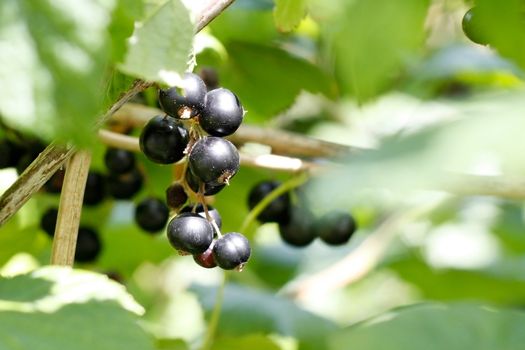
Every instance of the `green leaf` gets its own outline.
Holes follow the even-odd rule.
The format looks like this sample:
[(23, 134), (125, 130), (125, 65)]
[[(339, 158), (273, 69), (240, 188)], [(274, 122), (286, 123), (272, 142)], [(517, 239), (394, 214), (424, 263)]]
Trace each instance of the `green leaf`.
[(387, 88), (399, 75), (406, 61), (416, 54), (423, 43), (424, 35), (424, 22), (427, 12), (429, 0), (403, 0), (399, 1), (381, 0), (355, 0), (339, 10), (341, 14), (334, 22), (321, 23), (327, 26), (325, 30), (331, 32), (334, 48), (336, 69), (343, 88), (348, 92), (356, 96), (359, 101), (364, 101), (375, 96)]
[[(470, 300), (483, 300), (495, 303), (512, 305), (521, 301), (525, 291), (525, 278), (505, 271), (499, 271), (495, 268), (475, 270), (447, 269), (436, 269), (426, 264), (419, 257), (410, 257), (387, 264), (392, 269), (403, 279), (419, 289), (423, 296), (429, 299), (447, 301)], [(515, 270), (522, 271), (523, 263), (515, 266)]]
[(46, 267), (35, 271), (28, 275), (22, 275), (7, 279), (0, 279), (0, 325), (0, 348), (10, 350), (94, 349), (115, 350), (122, 349), (153, 350), (153, 343), (149, 336), (138, 326), (136, 315), (130, 312), (143, 312), (142, 307), (137, 304), (122, 286), (102, 275), (59, 267)]
[(306, 0), (275, 0), (274, 19), (277, 27), (280, 31), (287, 32), (293, 30), (300, 22), (304, 18), (306, 14)]
[(188, 346), (187, 345), (183, 340), (179, 339), (158, 339), (156, 342), (156, 349), (161, 350), (188, 350)]
[(0, 79), (4, 87), (0, 99), (0, 114), (9, 125), (48, 140), (56, 137), (85, 144), (94, 139), (95, 135), (89, 132), (97, 115), (102, 110), (104, 75), (110, 63), (110, 40), (108, 32), (112, 12), (116, 2), (99, 0), (59, 1), (46, 0), (30, 1), (5, 0), (0, 3)]
[(129, 42), (128, 52), (120, 69), (124, 72), (147, 80), (174, 85), (177, 79), (177, 75), (185, 71), (190, 57), (194, 28), (190, 20), (189, 12), (180, 0), (169, 0), (150, 14), (148, 18), (136, 25), (135, 31)]
[[(325, 344), (325, 338), (328, 333), (336, 329), (335, 325), (327, 319), (322, 318), (300, 308), (289, 300), (276, 296), (272, 293), (268, 293), (236, 285), (229, 284), (226, 288), (219, 326), (220, 334), (231, 335), (247, 335), (255, 333), (276, 333), (297, 338), (301, 344), (301, 349), (322, 349)], [(205, 309), (210, 310), (214, 306), (216, 290), (208, 287), (196, 286), (192, 288), (198, 295), (202, 302)]]
[(525, 313), (518, 311), (503, 309), (496, 309), (478, 305), (462, 304), (424, 304), (395, 310), (348, 328), (331, 338), (330, 343), (333, 350), (357, 349), (364, 350), (381, 350), (385, 349), (394, 350), (400, 349), (407, 350), (429, 350), (496, 349), (515, 350), (522, 349), (525, 336), (522, 330), (525, 325)]
[(112, 46), (112, 54), (114, 62), (119, 62), (123, 59), (127, 49), (126, 40), (128, 38), (132, 35), (134, 28), (134, 24), (136, 20), (140, 19), (143, 14), (144, 7), (143, 0), (119, 0), (115, 9), (112, 14), (112, 20), (108, 29), (110, 34)]
[(305, 60), (291, 55), (282, 49), (254, 44), (233, 43), (227, 47), (229, 55), (228, 65), (220, 72), (221, 81), (223, 85), (229, 88), (238, 95), (244, 107), (248, 112), (245, 119), (249, 122), (251, 117), (267, 119), (277, 113), (282, 111), (291, 106), (298, 94), (303, 90), (315, 93), (322, 93), (330, 96), (334, 96), (334, 87), (328, 75), (314, 65)]
[(224, 350), (239, 349), (262, 350), (280, 350), (280, 347), (267, 337), (257, 334), (250, 335), (239, 337), (222, 337), (215, 340), (211, 349), (214, 350)]

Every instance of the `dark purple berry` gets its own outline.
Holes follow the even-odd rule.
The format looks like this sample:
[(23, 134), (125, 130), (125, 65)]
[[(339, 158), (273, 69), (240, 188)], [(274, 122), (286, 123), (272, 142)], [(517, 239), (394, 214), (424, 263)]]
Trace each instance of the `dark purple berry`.
[(135, 213), (135, 220), (139, 227), (148, 232), (153, 233), (157, 232), (164, 228), (168, 220), (169, 216), (169, 210), (167, 206), (160, 200), (156, 198), (146, 198), (139, 203), (136, 208)]
[[(200, 192), (200, 187), (203, 182), (196, 176), (194, 175), (192, 171), (188, 168), (186, 172), (185, 180), (192, 191), (196, 193)], [(217, 185), (213, 185), (204, 183), (204, 195), (209, 196), (214, 195), (221, 191), (226, 185), (226, 184)]]
[(279, 233), (284, 242), (290, 245), (298, 247), (303, 247), (309, 245), (316, 237), (312, 213), (308, 210), (304, 208), (294, 207), (291, 211), (291, 216), (289, 222), (285, 224), (279, 224)]
[(187, 201), (188, 197), (185, 191), (183, 186), (178, 183), (174, 183), (166, 189), (166, 202), (169, 207), (175, 210), (179, 209)]
[(212, 242), (206, 251), (202, 253), (193, 255), (194, 261), (199, 265), (205, 268), (213, 268), (217, 266), (213, 256), (213, 249), (215, 242), (216, 241), (212, 241)]
[(174, 163), (180, 160), (184, 157), (184, 151), (188, 143), (189, 138), (187, 131), (181, 123), (172, 117), (159, 115), (151, 119), (144, 127), (140, 136), (140, 149), (146, 156), (150, 160), (157, 163), (164, 164)]
[(25, 149), (19, 145), (6, 139), (0, 141), (0, 169), (2, 169), (16, 166), (25, 153)]
[[(271, 201), (257, 217), (258, 220), (263, 223), (271, 222), (275, 222), (284, 224), (289, 221), (290, 217), (291, 207), (290, 194), (287, 192)], [(248, 205), (251, 210), (270, 193), (275, 189), (281, 185), (281, 183), (277, 181), (263, 181), (254, 186), (251, 190), (248, 197)]]
[(42, 216), (40, 222), (40, 226), (45, 233), (49, 235), (47, 236), (53, 237), (55, 232), (56, 224), (58, 216), (58, 208), (49, 208)]
[(206, 86), (203, 81), (198, 75), (191, 73), (186, 73), (183, 77), (181, 87), (174, 87), (159, 90), (159, 103), (162, 109), (169, 115), (175, 118), (192, 117), (200, 113), (204, 106), (206, 90), (207, 92)]
[(126, 150), (114, 148), (107, 148), (104, 159), (107, 169), (113, 174), (117, 175), (126, 173), (131, 171), (135, 166), (135, 157), (134, 153)]
[(242, 123), (244, 112), (242, 105), (236, 95), (228, 89), (220, 88), (208, 92), (206, 95), (206, 101), (204, 109), (199, 118), (199, 123), (203, 130), (205, 130), (210, 135), (222, 137), (233, 134), (239, 127)]
[(213, 229), (210, 223), (204, 218), (198, 214), (190, 213), (182, 213), (171, 220), (168, 225), (167, 232), (168, 239), (173, 247), (179, 251), (194, 254), (200, 254), (207, 250), (213, 239)]
[[(222, 227), (222, 219), (217, 209), (216, 209), (210, 205), (207, 205), (208, 213), (210, 217), (214, 220), (219, 229)], [(206, 218), (205, 210), (204, 209), (203, 205), (199, 203), (195, 208), (195, 212), (205, 218)], [(187, 205), (180, 210), (180, 213), (184, 213), (193, 212), (194, 205)]]
[(357, 227), (354, 218), (349, 213), (337, 211), (327, 213), (322, 217), (316, 221), (315, 226), (317, 236), (326, 243), (332, 245), (340, 245), (348, 242)]
[(209, 136), (201, 139), (194, 144), (189, 156), (189, 167), (192, 173), (205, 183), (213, 186), (217, 185), (228, 184), (229, 180), (237, 173), (240, 165), (240, 158), (236, 147), (229, 141), (219, 137)]
[(94, 171), (89, 171), (88, 176), (86, 182), (84, 194), (83, 203), (88, 206), (93, 206), (98, 204), (102, 202), (106, 196), (107, 191), (105, 177), (101, 173)]
[(113, 198), (122, 200), (131, 199), (134, 195), (138, 193), (142, 187), (143, 183), (143, 175), (139, 170), (135, 168), (129, 173), (121, 175), (112, 175), (108, 176), (107, 181), (107, 187), (110, 194)]
[(227, 270), (236, 269), (241, 270), (247, 262), (251, 253), (250, 245), (248, 239), (240, 233), (232, 232), (224, 235), (216, 241), (213, 250), (213, 256), (217, 265), (222, 268)]
[(96, 231), (90, 228), (86, 227), (80, 227), (78, 233), (77, 241), (76, 245), (75, 258), (74, 258), (76, 262), (91, 262), (95, 260), (99, 254), (101, 250), (101, 244), (100, 240)]

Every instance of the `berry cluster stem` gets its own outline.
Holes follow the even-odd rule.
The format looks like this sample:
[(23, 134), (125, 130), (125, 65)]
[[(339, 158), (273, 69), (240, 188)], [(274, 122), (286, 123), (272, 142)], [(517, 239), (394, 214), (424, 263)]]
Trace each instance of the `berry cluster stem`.
[(309, 177), (307, 172), (303, 172), (293, 177), (276, 188), (271, 192), (252, 209), (248, 214), (243, 222), (239, 232), (245, 232), (256, 219), (259, 214), (275, 199), (281, 195), (301, 185), (308, 180)]
[(59, 209), (53, 243), (51, 258), (51, 264), (72, 266), (74, 261), (77, 237), (84, 194), (84, 190), (89, 170), (91, 159), (91, 154), (86, 151), (77, 151), (71, 158), (66, 169), (60, 200)]

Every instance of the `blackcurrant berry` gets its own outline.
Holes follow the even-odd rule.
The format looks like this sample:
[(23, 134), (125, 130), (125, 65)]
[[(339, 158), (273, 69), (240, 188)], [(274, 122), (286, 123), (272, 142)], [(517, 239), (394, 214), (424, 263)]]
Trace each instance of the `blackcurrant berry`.
[(198, 75), (191, 73), (186, 73), (183, 78), (181, 87), (173, 87), (163, 90), (159, 90), (159, 103), (164, 112), (175, 118), (179, 118), (184, 117), (184, 113), (190, 113), (185, 117), (192, 117), (200, 113), (203, 108), (204, 108), (205, 96), (207, 90), (204, 82)]
[(353, 217), (349, 213), (337, 211), (329, 212), (315, 222), (315, 227), (317, 235), (326, 243), (332, 245), (340, 245), (346, 243), (350, 238), (356, 229), (356, 223)]
[(18, 163), (25, 153), (25, 149), (17, 144), (7, 139), (3, 139), (5, 140), (0, 141), (0, 169), (11, 167), (15, 167)]
[[(186, 172), (185, 180), (192, 191), (196, 193), (200, 192), (200, 187), (203, 182), (196, 176), (194, 175), (192, 171), (188, 168)], [(209, 196), (214, 195), (221, 191), (226, 185), (226, 184), (217, 185), (213, 185), (204, 183), (204, 195)]]
[(96, 205), (102, 202), (106, 196), (107, 191), (106, 186), (106, 181), (104, 175), (96, 171), (89, 171), (85, 187), (83, 202), (85, 205), (90, 206)]
[(101, 243), (97, 232), (93, 229), (86, 227), (80, 227), (78, 233), (75, 255), (75, 261), (80, 262), (91, 262), (95, 260), (99, 254), (101, 250)]
[(141, 172), (136, 168), (130, 172), (122, 175), (112, 175), (108, 176), (107, 181), (107, 187), (110, 194), (113, 198), (122, 200), (131, 199), (135, 194), (139, 192), (142, 187), (143, 183), (143, 176)]
[[(222, 219), (217, 209), (216, 209), (210, 205), (207, 205), (208, 213), (210, 217), (214, 220), (219, 229), (222, 227)], [(206, 218), (205, 210), (204, 209), (203, 205), (199, 203), (195, 208), (195, 212), (205, 218)], [(194, 205), (187, 205), (180, 210), (180, 213), (184, 213), (193, 212)]]
[(309, 245), (316, 237), (312, 213), (307, 208), (294, 207), (291, 211), (291, 216), (289, 222), (285, 224), (279, 224), (279, 232), (283, 241), (290, 245), (298, 247), (303, 247)]
[(40, 226), (45, 233), (52, 237), (54, 236), (58, 214), (58, 208), (49, 208), (42, 216), (40, 222)]
[(465, 35), (473, 42), (482, 45), (487, 45), (488, 43), (485, 37), (485, 29), (483, 24), (480, 20), (478, 11), (479, 10), (475, 7), (468, 10), (465, 14), (462, 20), (462, 28)]
[(213, 256), (213, 249), (215, 242), (214, 240), (205, 252), (198, 254), (193, 255), (194, 261), (199, 265), (206, 268), (213, 268), (217, 266)]
[(240, 233), (232, 232), (224, 235), (216, 241), (213, 250), (213, 256), (217, 265), (222, 268), (227, 270), (236, 269), (241, 270), (247, 262), (251, 253), (250, 245), (248, 239)]
[[(287, 192), (279, 196), (269, 203), (257, 217), (258, 220), (263, 223), (272, 222), (282, 223), (284, 224), (289, 221), (290, 217), (291, 205), (290, 196), (288, 192)], [(248, 197), (248, 204), (250, 209), (252, 209), (271, 192), (275, 189), (280, 186), (281, 183), (277, 181), (263, 181), (254, 186), (251, 190)]]
[(113, 174), (117, 175), (126, 173), (131, 171), (135, 166), (135, 157), (134, 153), (126, 150), (113, 148), (107, 148), (104, 158), (105, 164), (108, 170)]
[(198, 214), (190, 213), (182, 213), (171, 220), (168, 225), (167, 232), (168, 239), (173, 247), (179, 251), (194, 254), (200, 254), (207, 250), (213, 239), (213, 229), (210, 223), (204, 218)]
[(182, 185), (178, 183), (174, 183), (166, 189), (166, 202), (169, 207), (176, 210), (182, 206), (187, 201), (188, 197)]
[(239, 127), (242, 123), (244, 112), (242, 105), (236, 95), (228, 89), (220, 88), (211, 91), (206, 94), (206, 101), (204, 109), (199, 118), (199, 123), (203, 130), (205, 130), (210, 135), (222, 137), (233, 134)]
[(44, 185), (44, 190), (49, 193), (59, 193), (61, 192), (65, 174), (65, 170), (61, 169), (58, 169)]
[(139, 227), (148, 232), (154, 233), (164, 228), (166, 224), (169, 217), (169, 210), (167, 206), (160, 200), (156, 198), (146, 198), (139, 203), (136, 208), (135, 213), (135, 220)]
[(219, 137), (209, 136), (201, 139), (194, 144), (189, 156), (189, 165), (191, 172), (199, 178), (203, 182), (213, 186), (218, 185), (227, 184), (232, 177), (237, 173), (240, 165), (240, 158), (236, 147), (229, 141)]
[(208, 91), (210, 91), (219, 87), (219, 78), (216, 70), (212, 68), (208, 67), (205, 67), (200, 70), (199, 75), (205, 84)]
[(184, 157), (184, 151), (188, 143), (189, 138), (187, 131), (181, 123), (172, 117), (159, 115), (153, 118), (146, 124), (141, 133), (140, 138), (140, 149), (146, 156), (150, 160), (157, 163), (164, 164), (174, 163), (180, 160)]

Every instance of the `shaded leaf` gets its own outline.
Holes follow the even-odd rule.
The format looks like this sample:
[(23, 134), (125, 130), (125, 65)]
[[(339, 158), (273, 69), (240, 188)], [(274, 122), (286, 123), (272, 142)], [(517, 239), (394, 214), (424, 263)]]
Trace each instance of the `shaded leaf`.
[(306, 13), (306, 0), (275, 0), (274, 19), (277, 26), (279, 30), (286, 32), (290, 31), (296, 27), (304, 17)]
[(252, 334), (254, 335), (250, 335), (239, 337), (222, 337), (215, 340), (211, 349), (214, 350), (224, 350), (239, 349), (262, 350), (280, 350), (280, 348), (271, 340), (269, 338), (262, 335)]
[(128, 51), (120, 69), (124, 72), (147, 80), (174, 85), (178, 75), (185, 71), (190, 57), (194, 28), (190, 20), (189, 13), (180, 0), (169, 0), (151, 13), (149, 17), (135, 26), (135, 31), (129, 41)]
[[(322, 349), (325, 345), (325, 336), (337, 327), (327, 319), (322, 318), (300, 308), (292, 302), (276, 295), (236, 285), (229, 284), (226, 288), (219, 326), (220, 333), (227, 335), (246, 335), (254, 333), (276, 333), (297, 338), (301, 344), (300, 349)], [(205, 309), (211, 310), (215, 301), (215, 289), (201, 286), (195, 286), (191, 288), (197, 293)]]
[[(73, 2), (64, 0), (54, 1), (47, 0), (31, 1), (6, 0), (0, 3), (0, 78), (5, 88), (0, 97), (0, 114), (9, 125), (48, 140), (57, 137), (85, 144), (93, 140), (95, 135), (86, 131), (92, 127), (94, 119), (102, 108), (102, 95), (105, 71), (111, 63), (110, 46), (110, 39), (107, 31), (115, 2), (82, 0)], [(115, 28), (120, 27), (121, 23), (115, 23)]]
[[(237, 94), (246, 110), (255, 114), (267, 118), (290, 107), (299, 93), (303, 90), (333, 96), (334, 92), (333, 85), (329, 77), (318, 67), (305, 60), (291, 55), (285, 51), (277, 48), (261, 45), (237, 43), (233, 43), (227, 47), (229, 58), (227, 66), (221, 73), (221, 82)], [(246, 114), (246, 120), (250, 121), (250, 114)]]
[(424, 304), (391, 311), (367, 321), (348, 328), (333, 337), (330, 342), (330, 349), (337, 350), (356, 349), (365, 350), (396, 349), (411, 350), (426, 349), (430, 350), (483, 349), (494, 349), (517, 350), (522, 348), (525, 336), (521, 329), (525, 324), (525, 313), (519, 311), (491, 308), (478, 305), (460, 304), (447, 305), (443, 304)]
[(57, 267), (47, 267), (35, 271), (28, 275), (22, 275), (7, 279), (0, 279), (0, 299), (4, 300), (0, 307), (0, 348), (9, 350), (14, 349), (48, 350), (55, 349), (92, 349), (94, 345), (99, 349), (133, 349), (142, 350), (153, 349), (153, 344), (149, 336), (138, 326), (136, 316), (128, 311), (142, 312), (142, 308), (125, 291), (123, 286), (111, 281), (107, 277), (93, 273), (73, 270), (69, 268)]

